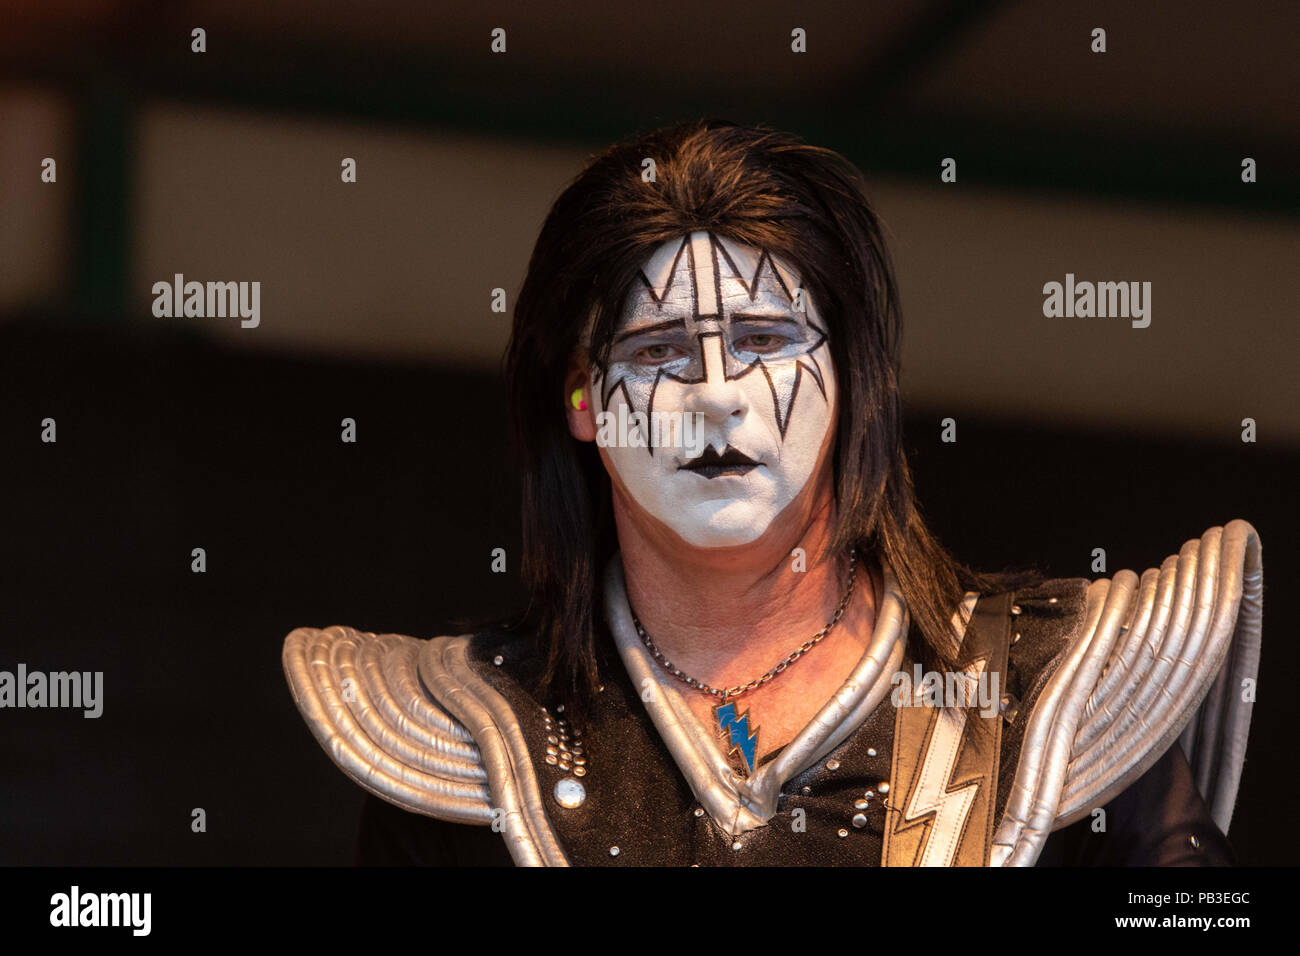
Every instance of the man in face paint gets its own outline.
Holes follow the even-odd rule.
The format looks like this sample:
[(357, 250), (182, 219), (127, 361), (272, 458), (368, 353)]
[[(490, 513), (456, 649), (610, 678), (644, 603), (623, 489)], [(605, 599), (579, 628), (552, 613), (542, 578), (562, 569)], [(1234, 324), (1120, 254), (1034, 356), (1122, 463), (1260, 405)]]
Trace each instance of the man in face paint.
[[(948, 555), (922, 520), (899, 437), (898, 340), (901, 322), (881, 226), (865, 199), (861, 174), (843, 157), (772, 130), (710, 120), (655, 131), (603, 153), (557, 199), (541, 231), (518, 299), (506, 370), (523, 482), (526, 613), (477, 633), (424, 640), (341, 628), (299, 628), (285, 640), (284, 666), (299, 706), (325, 750), (358, 784), (394, 806), (368, 816), (368, 861), (609, 865), (966, 865), (1078, 861), (1129, 866), (1231, 859), (1215, 821), (1232, 807), (1251, 710), (1233, 705), (1236, 677), (1254, 679), (1261, 589), (1258, 537), (1245, 521), (1215, 530), (1175, 558), (1198, 582), (1157, 570), (1097, 581), (979, 573)], [(894, 706), (892, 691), (925, 657), (952, 677), (1014, 672), (999, 708)], [(620, 307), (598, 367), (579, 333), (583, 302)], [(1168, 620), (1164, 642), (1199, 654), (1135, 655), (1144, 634), (1115, 635), (1122, 623)], [(720, 225), (750, 223), (787, 261), (697, 227), (703, 216)], [(622, 304), (606, 300), (629, 242), (638, 243), (640, 275)], [(1105, 838), (1076, 816), (1111, 799), (1125, 824)], [(790, 266), (794, 260), (818, 271), (813, 303)], [(1196, 774), (1169, 734), (1195, 739)], [(677, 423), (655, 447), (656, 414)], [(837, 337), (838, 383), (827, 344), (828, 321)], [(645, 157), (657, 156), (655, 179), (637, 175)], [(595, 442), (605, 474), (593, 474), (589, 442)], [(555, 431), (561, 407), (573, 441)], [(1197, 786), (1218, 803), (1212, 820)], [(1224, 614), (1198, 614), (1208, 597)]]
[[(592, 366), (587, 390), (600, 427), (595, 437), (607, 469), (634, 503), (694, 548), (721, 548), (749, 544), (763, 535), (820, 470), (830, 475), (827, 457), (835, 414), (836, 381), (825, 327), (793, 269), (764, 251), (702, 231), (663, 243), (649, 258), (620, 319), (607, 367)], [(614, 421), (633, 422), (631, 438)], [(588, 428), (574, 434), (589, 439)]]

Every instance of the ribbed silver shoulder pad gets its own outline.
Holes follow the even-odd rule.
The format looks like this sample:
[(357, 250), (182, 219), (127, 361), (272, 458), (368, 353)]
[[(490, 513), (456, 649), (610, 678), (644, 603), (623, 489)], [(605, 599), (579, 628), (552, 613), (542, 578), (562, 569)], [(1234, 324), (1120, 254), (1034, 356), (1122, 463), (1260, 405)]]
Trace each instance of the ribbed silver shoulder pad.
[(1139, 576), (1127, 570), (1089, 585), (1085, 609), (1065, 658), (1048, 683), (1031, 713), (1006, 811), (993, 839), (992, 865), (1033, 865), (1049, 832), (1079, 820), (1129, 787), (1178, 739), (1217, 827), (1227, 833), (1243, 765), (1259, 658), (1262, 612), (1262, 568), (1259, 535), (1247, 521), (1234, 520), (1184, 544), (1180, 552)]
[(282, 661), (293, 698), (314, 736), (334, 762), (363, 789), (404, 809), (456, 823), (491, 824), (492, 804), (481, 754), (470, 732), (442, 708), (421, 685), (418, 668), (419, 652), (428, 642), (404, 635), (368, 633), (336, 625), (325, 629), (297, 628), (285, 638)]
[(474, 672), (469, 663), (470, 634), (421, 640), (398, 634), (373, 634), (335, 625), (326, 629), (300, 628), (286, 636), (282, 661), (296, 704), (323, 749), (348, 776), (369, 792), (404, 809), (451, 822), (490, 825), (500, 832), (517, 865), (568, 865), (567, 858), (551, 827), (517, 715), (503, 696)]

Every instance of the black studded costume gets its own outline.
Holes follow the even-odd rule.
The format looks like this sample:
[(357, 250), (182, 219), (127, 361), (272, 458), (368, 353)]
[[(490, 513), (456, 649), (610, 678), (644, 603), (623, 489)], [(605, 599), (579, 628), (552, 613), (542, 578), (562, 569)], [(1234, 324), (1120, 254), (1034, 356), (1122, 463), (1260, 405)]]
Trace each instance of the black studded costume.
[(339, 766), (368, 791), (357, 847), (358, 863), (422, 865), (1227, 865), (1234, 861), (1226, 837), (1244, 753), (1259, 646), (1262, 587), (1258, 536), (1248, 523), (1236, 520), (1188, 543), (1158, 569), (1101, 580), (1059, 579), (1007, 595), (967, 596), (961, 663), (998, 677), (999, 699), (990, 710), (898, 705), (896, 674), (915, 671), (907, 642), (908, 618), (889, 571), (871, 645), (858, 670), (812, 725), (741, 780), (706, 739), (709, 730), (684, 717), (677, 690), (629, 630), (618, 559), (607, 572), (605, 598), (609, 629), (597, 652), (603, 689), (584, 727), (573, 727), (558, 702), (534, 699), (532, 647), (516, 637), (492, 633), (427, 641), (342, 628), (298, 629), (285, 640), (284, 663), (297, 703), (319, 741)]

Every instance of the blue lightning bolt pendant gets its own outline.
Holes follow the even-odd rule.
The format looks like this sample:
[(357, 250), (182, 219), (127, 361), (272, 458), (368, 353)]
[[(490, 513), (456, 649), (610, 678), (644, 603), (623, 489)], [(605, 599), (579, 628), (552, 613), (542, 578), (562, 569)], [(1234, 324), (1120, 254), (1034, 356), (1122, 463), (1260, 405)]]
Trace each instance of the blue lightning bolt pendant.
[(735, 703), (725, 702), (714, 709), (715, 716), (721, 734), (729, 739), (730, 753), (740, 752), (745, 761), (749, 775), (754, 773), (757, 748), (758, 727), (751, 733), (749, 729), (749, 712), (737, 715)]

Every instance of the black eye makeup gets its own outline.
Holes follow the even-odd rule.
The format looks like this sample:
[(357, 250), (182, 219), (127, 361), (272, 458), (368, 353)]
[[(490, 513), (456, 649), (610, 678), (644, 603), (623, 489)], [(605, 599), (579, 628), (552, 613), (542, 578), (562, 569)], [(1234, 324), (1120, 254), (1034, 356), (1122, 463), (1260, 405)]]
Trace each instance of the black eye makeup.
[(792, 346), (802, 347), (812, 340), (813, 332), (809, 327), (793, 320), (774, 316), (741, 316), (732, 317), (730, 324), (730, 339), (732, 352), (764, 356), (779, 356)]
[(638, 348), (632, 356), (632, 361), (639, 365), (656, 365), (665, 364), (686, 356), (688, 353), (680, 346), (673, 344), (660, 342)]
[[(610, 357), (612, 363), (622, 362), (651, 367), (667, 364), (688, 356), (695, 356), (699, 349), (698, 337), (687, 332), (684, 322), (679, 320), (652, 324), (628, 330), (618, 335)], [(778, 356), (791, 347), (803, 348), (816, 336), (810, 327), (793, 320), (774, 316), (736, 316), (727, 321), (729, 348), (735, 354)]]
[(610, 363), (631, 363), (639, 366), (650, 367), (667, 364), (694, 354), (697, 348), (692, 342), (681, 320), (673, 322), (659, 323), (629, 330), (618, 335), (610, 355)]
[(773, 354), (781, 350), (791, 343), (789, 339), (782, 335), (771, 333), (752, 333), (733, 339), (733, 350), (740, 352), (751, 352), (757, 354)]

